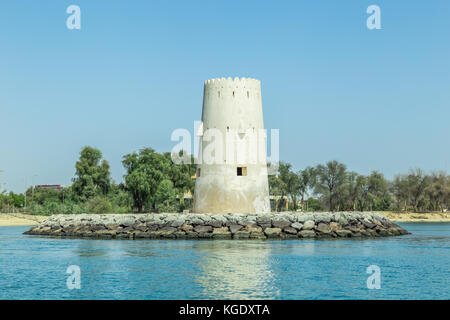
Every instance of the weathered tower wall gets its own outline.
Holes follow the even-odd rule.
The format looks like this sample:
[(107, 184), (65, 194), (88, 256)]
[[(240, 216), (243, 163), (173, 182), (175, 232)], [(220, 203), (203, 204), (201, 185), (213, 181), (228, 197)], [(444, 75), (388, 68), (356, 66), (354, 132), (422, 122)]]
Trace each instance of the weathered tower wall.
[(200, 138), (199, 158), (202, 162), (198, 165), (194, 199), (194, 213), (257, 213), (270, 212), (266, 156), (266, 148), (261, 96), (260, 80), (243, 78), (227, 79), (223, 78), (205, 81), (202, 116), (202, 124), (198, 134)]

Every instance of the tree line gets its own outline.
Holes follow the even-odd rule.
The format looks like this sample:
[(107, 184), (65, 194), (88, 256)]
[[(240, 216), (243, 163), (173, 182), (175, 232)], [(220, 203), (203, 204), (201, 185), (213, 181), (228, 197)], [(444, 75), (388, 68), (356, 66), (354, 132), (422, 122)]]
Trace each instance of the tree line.
[(326, 164), (295, 171), (289, 163), (280, 163), (277, 174), (269, 177), (269, 184), (270, 192), (276, 199), (274, 209), (280, 211), (287, 207), (292, 210), (306, 210), (319, 211), (323, 210), (336, 211), (411, 211), (416, 212), (439, 211), (446, 211), (450, 206), (450, 176), (443, 172), (436, 172), (426, 175), (422, 169), (414, 169), (405, 174), (396, 175), (392, 181), (387, 180), (381, 172), (373, 171), (368, 175), (362, 175), (352, 171), (348, 171), (345, 165), (336, 161), (330, 161)]
[[(100, 150), (90, 147), (84, 147), (75, 166), (75, 175), (70, 186), (61, 191), (49, 189), (35, 189), (31, 187), (23, 194), (17, 194), (0, 190), (0, 212), (19, 210), (42, 215), (59, 214), (98, 213), (159, 212), (180, 212), (193, 209), (191, 196), (194, 192), (196, 166), (191, 156), (191, 164), (174, 164), (170, 153), (158, 153), (151, 147), (123, 156), (122, 163), (126, 172), (123, 182), (117, 184), (112, 180), (108, 161), (104, 160)], [(391, 182), (376, 170), (366, 176), (348, 170), (345, 165), (336, 161), (331, 161), (326, 163), (296, 171), (289, 163), (280, 163), (275, 175), (269, 176), (269, 187), (273, 211), (295, 210), (314, 211), (348, 211), (385, 210), (422, 212), (431, 211), (446, 211), (450, 206), (450, 176), (443, 172), (426, 174), (420, 169), (411, 170), (410, 173), (397, 175)]]
[(51, 189), (37, 189), (29, 188), (22, 196), (14, 193), (0, 192), (0, 211), (6, 212), (21, 209), (34, 214), (47, 215), (58, 214), (99, 213), (159, 212), (179, 212), (190, 209), (192, 202), (188, 199), (184, 199), (186, 194), (193, 194), (195, 181), (192, 177), (196, 169), (194, 164), (173, 164), (170, 153), (157, 153), (153, 148), (148, 148), (123, 156), (122, 163), (126, 171), (124, 182), (117, 184), (112, 180), (108, 161), (104, 160), (101, 151), (88, 146), (83, 148), (75, 165), (75, 176), (72, 180), (72, 185), (64, 188), (60, 191)]

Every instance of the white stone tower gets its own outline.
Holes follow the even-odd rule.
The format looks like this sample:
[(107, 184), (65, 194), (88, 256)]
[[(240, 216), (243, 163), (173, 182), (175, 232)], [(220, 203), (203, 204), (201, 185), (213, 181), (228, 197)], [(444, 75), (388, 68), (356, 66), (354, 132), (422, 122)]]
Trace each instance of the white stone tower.
[(260, 81), (248, 78), (226, 78), (206, 80), (204, 87), (202, 122), (198, 133), (200, 137), (199, 154), (198, 158), (201, 162), (197, 168), (193, 212), (198, 213), (265, 213), (270, 211), (266, 156), (266, 134), (264, 130), (261, 96)]

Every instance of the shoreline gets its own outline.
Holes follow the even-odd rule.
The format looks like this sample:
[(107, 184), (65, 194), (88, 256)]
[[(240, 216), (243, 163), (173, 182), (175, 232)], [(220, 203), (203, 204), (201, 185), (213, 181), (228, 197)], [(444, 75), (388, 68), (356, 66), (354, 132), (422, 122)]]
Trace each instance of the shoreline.
[(50, 217), (44, 216), (40, 216), (18, 213), (0, 213), (0, 227), (19, 226), (34, 226), (38, 225)]
[(390, 220), (394, 222), (399, 222), (422, 223), (427, 223), (425, 222), (434, 223), (450, 223), (450, 212), (438, 213), (434, 212), (430, 213), (407, 213), (385, 212), (379, 212)]

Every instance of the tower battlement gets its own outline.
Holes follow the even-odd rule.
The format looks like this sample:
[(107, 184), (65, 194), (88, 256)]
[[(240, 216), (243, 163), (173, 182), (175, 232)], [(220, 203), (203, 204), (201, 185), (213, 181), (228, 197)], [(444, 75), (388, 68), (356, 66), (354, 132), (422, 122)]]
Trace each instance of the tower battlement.
[(260, 85), (260, 81), (256, 79), (243, 77), (243, 78), (236, 77), (233, 79), (230, 77), (226, 78), (218, 78), (210, 79), (205, 81), (205, 89), (206, 87), (211, 88), (211, 87), (220, 88), (241, 88), (258, 89), (259, 91)]
[(215, 105), (218, 107), (225, 107), (234, 103), (247, 104), (248, 100), (259, 100), (261, 95), (260, 81), (252, 78), (240, 78), (236, 77), (233, 79), (230, 77), (226, 78), (216, 78), (205, 81), (204, 88), (204, 98), (210, 100), (228, 100), (224, 105), (218, 101), (210, 101), (209, 105)]

